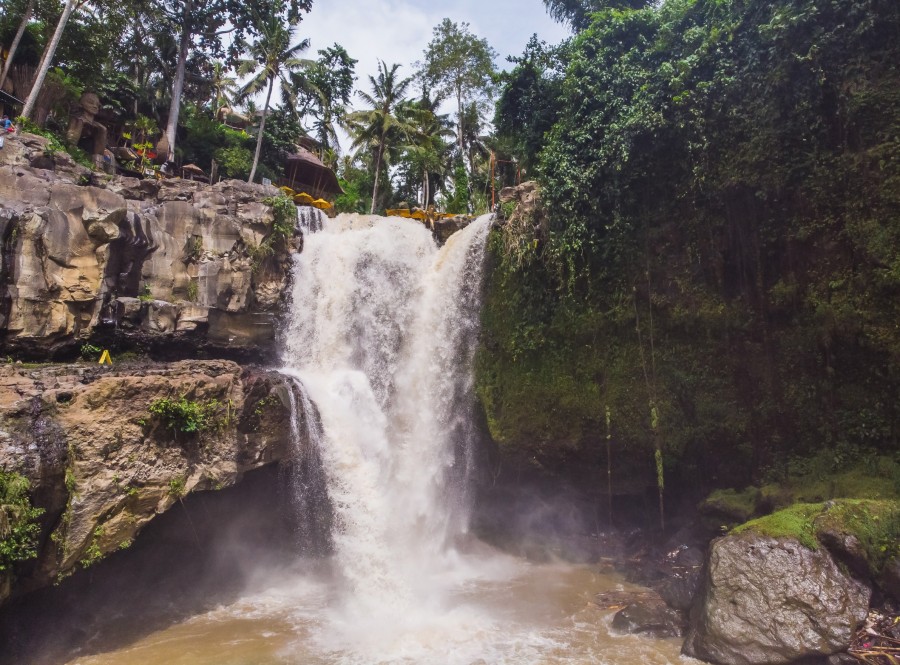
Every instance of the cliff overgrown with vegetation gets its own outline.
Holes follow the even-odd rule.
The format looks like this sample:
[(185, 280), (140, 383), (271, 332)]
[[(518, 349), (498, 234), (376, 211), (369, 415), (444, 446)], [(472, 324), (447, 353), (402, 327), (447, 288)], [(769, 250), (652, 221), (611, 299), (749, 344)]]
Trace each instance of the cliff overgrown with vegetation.
[(900, 159), (900, 4), (885, 0), (668, 0), (658, 8), (601, 12), (569, 42), (551, 48), (533, 41), (507, 77), (495, 124), (522, 161), (537, 168), (548, 219), (496, 232), (492, 245), (493, 267), (484, 315), (484, 345), (478, 359), (478, 388), (495, 440), (551, 467), (555, 460), (585, 459), (596, 473), (605, 468), (606, 412), (609, 408), (614, 474), (641, 472), (647, 484), (655, 484), (654, 451), (660, 449), (667, 481), (698, 491), (784, 479), (812, 466), (821, 477), (854, 464), (900, 487), (895, 464), (886, 469), (879, 454), (896, 455), (900, 424)]

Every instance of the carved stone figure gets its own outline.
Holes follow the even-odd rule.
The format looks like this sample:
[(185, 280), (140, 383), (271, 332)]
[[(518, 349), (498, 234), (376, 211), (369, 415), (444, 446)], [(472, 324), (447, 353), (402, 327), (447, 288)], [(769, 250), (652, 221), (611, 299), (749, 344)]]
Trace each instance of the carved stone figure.
[(71, 145), (77, 145), (85, 134), (94, 140), (90, 151), (95, 162), (101, 161), (107, 142), (107, 130), (105, 126), (96, 121), (95, 117), (100, 110), (100, 102), (97, 95), (88, 91), (81, 96), (79, 102), (80, 108), (71, 115), (66, 137)]

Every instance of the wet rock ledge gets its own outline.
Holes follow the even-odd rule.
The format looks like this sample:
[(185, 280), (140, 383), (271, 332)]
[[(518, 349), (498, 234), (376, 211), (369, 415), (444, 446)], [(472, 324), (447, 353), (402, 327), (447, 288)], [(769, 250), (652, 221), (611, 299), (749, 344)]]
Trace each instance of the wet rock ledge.
[(230, 361), (181, 361), (163, 365), (152, 363), (119, 363), (113, 368), (87, 364), (29, 366), (0, 365), (0, 470), (23, 475), (31, 484), (31, 502), (42, 510), (36, 557), (0, 571), (0, 601), (54, 583), (117, 550), (127, 548), (144, 527), (191, 492), (220, 490), (236, 484), (247, 471), (281, 461), (295, 459), (301, 451), (290, 430), (293, 385), (276, 372), (240, 366)]

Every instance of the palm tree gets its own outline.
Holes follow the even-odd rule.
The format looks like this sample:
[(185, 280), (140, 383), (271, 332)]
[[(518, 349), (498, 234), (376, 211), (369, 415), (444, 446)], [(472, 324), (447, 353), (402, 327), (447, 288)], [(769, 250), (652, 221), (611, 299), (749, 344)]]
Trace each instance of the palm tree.
[(293, 26), (286, 24), (282, 18), (274, 11), (264, 16), (259, 16), (258, 38), (249, 48), (251, 58), (241, 60), (238, 67), (238, 76), (253, 76), (238, 92), (238, 99), (246, 99), (260, 91), (264, 86), (268, 87), (265, 104), (262, 111), (255, 153), (248, 182), (253, 181), (258, 164), (265, 127), (265, 121), (276, 79), (284, 85), (289, 85), (288, 75), (293, 71), (309, 67), (314, 63), (309, 60), (299, 59), (298, 55), (309, 47), (309, 38), (290, 46), (293, 35)]
[(455, 136), (448, 115), (440, 115), (436, 113), (438, 102), (429, 98), (426, 91), (421, 100), (404, 104), (399, 114), (413, 127), (409, 143), (405, 148), (407, 156), (413, 167), (422, 177), (423, 207), (428, 208), (433, 194), (431, 187), (431, 180), (443, 181), (445, 157), (450, 145), (445, 139)]
[(346, 126), (354, 138), (350, 149), (366, 150), (375, 155), (374, 183), (371, 203), (370, 214), (374, 214), (378, 192), (379, 177), (382, 164), (389, 156), (390, 151), (396, 148), (410, 132), (410, 125), (397, 115), (396, 111), (412, 81), (412, 76), (398, 81), (397, 72), (401, 65), (395, 64), (389, 68), (380, 59), (378, 77), (369, 76), (373, 94), (358, 91), (359, 96), (372, 108), (351, 113), (346, 118)]
[(231, 106), (233, 97), (237, 92), (237, 78), (228, 75), (228, 70), (221, 61), (215, 61), (212, 66), (212, 74), (210, 80), (210, 90), (212, 94), (212, 105), (213, 117), (217, 119), (219, 110), (226, 106)]

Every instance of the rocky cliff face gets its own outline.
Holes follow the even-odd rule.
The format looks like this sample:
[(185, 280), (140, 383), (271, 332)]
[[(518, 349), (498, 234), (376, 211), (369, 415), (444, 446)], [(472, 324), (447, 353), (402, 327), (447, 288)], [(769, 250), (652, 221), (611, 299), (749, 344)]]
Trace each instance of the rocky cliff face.
[[(113, 177), (81, 167), (38, 135), (9, 136), (0, 154), (0, 354), (10, 359), (72, 359), (85, 344), (96, 360), (96, 349), (109, 348), (117, 364), (22, 365), (9, 362), (0, 367), (0, 472), (24, 476), (30, 483), (30, 502), (42, 510), (37, 557), (0, 571), (0, 600), (45, 586), (91, 564), (117, 549), (127, 547), (145, 526), (192, 491), (222, 489), (236, 483), (246, 471), (275, 462), (294, 459), (298, 444), (290, 429), (293, 387), (277, 373), (236, 365), (231, 359), (259, 362), (275, 354), (275, 320), (288, 283), (291, 253), (300, 249), (301, 234), (275, 230), (275, 211), (265, 200), (279, 190), (230, 180), (211, 186), (178, 179), (158, 181)], [(128, 350), (178, 362), (161, 364), (142, 359), (126, 360)]]
[(276, 372), (242, 368), (231, 361), (181, 361), (166, 365), (140, 364), (101, 368), (95, 365), (53, 365), (36, 368), (8, 365), (0, 368), (0, 469), (22, 474), (30, 480), (34, 505), (44, 509), (37, 559), (18, 566), (14, 591), (23, 592), (44, 586), (90, 565), (116, 549), (128, 547), (144, 526), (193, 491), (223, 489), (236, 483), (245, 472), (275, 462), (295, 459), (301, 450), (290, 428), (293, 386)]
[(272, 242), (273, 213), (265, 198), (277, 194), (277, 189), (231, 180), (211, 186), (178, 179), (157, 181), (105, 176), (80, 167), (63, 153), (49, 153), (46, 138), (27, 135), (9, 138), (0, 153), (0, 240), (3, 252), (0, 267), (0, 335), (7, 353), (44, 359), (73, 351), (88, 338), (119, 346), (133, 346), (165, 354), (177, 342), (181, 357), (194, 353), (254, 357), (271, 352), (276, 309), (287, 282), (291, 245), (300, 242), (299, 237)]

